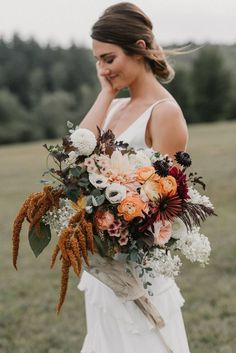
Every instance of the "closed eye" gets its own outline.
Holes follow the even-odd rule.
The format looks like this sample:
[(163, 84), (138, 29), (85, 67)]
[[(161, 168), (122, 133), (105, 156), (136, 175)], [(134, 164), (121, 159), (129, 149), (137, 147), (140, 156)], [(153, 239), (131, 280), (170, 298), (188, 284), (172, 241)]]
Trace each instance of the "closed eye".
[(106, 62), (106, 63), (111, 64), (114, 60), (114, 58), (109, 58), (111, 59), (107, 59)]

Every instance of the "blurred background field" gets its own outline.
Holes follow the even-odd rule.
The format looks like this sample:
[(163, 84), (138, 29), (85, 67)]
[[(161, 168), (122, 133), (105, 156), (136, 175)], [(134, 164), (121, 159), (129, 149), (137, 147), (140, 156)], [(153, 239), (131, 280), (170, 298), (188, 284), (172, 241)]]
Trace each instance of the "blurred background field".
[[(49, 270), (50, 255), (56, 240), (54, 236), (49, 246), (36, 260), (29, 246), (27, 238), (27, 224), (23, 227), (17, 273), (11, 263), (11, 232), (13, 220), (22, 202), (30, 192), (41, 190), (40, 178), (45, 168), (46, 151), (41, 145), (46, 142), (56, 144), (56, 140), (43, 140), (24, 144), (14, 144), (0, 147), (1, 168), (0, 173), (0, 224), (1, 234), (0, 257), (0, 353), (79, 353), (86, 330), (83, 294), (77, 289), (78, 279), (71, 271), (70, 283), (66, 301), (59, 317), (56, 316), (55, 309), (58, 297), (60, 276), (59, 263), (54, 270)], [(191, 154), (194, 162), (194, 169), (202, 175), (207, 185), (207, 192), (215, 206), (218, 217), (210, 218), (203, 227), (203, 233), (209, 236), (212, 246), (211, 263), (204, 269), (188, 262), (184, 263), (180, 276), (177, 281), (186, 300), (183, 310), (184, 319), (192, 353), (234, 353), (236, 344), (235, 332), (236, 320), (236, 279), (235, 275), (236, 257), (235, 225), (236, 203), (236, 166), (235, 162), (236, 144), (236, 121), (194, 124), (189, 127), (190, 137), (188, 150)]]

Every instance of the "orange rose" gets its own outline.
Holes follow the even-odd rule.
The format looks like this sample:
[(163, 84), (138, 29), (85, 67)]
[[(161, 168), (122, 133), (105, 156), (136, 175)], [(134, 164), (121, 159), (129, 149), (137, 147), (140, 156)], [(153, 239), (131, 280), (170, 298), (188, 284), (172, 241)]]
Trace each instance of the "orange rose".
[(165, 195), (174, 196), (176, 194), (177, 190), (177, 185), (176, 180), (175, 178), (171, 176), (167, 176), (167, 177), (160, 178), (160, 182), (159, 180), (162, 190), (162, 194)]
[(112, 223), (113, 225), (113, 223), (115, 219), (113, 214), (108, 211), (97, 210), (95, 214), (95, 224), (99, 230), (107, 230)]
[(139, 198), (141, 197), (133, 196), (129, 196), (124, 199), (121, 202), (117, 208), (120, 215), (124, 215), (123, 216), (126, 221), (130, 221), (134, 218), (139, 216), (143, 216), (142, 211), (145, 207), (145, 203)]
[(141, 182), (139, 183), (144, 183), (151, 175), (155, 173), (155, 171), (154, 167), (150, 166), (144, 166), (146, 167), (141, 167), (136, 170), (136, 177), (137, 181)]

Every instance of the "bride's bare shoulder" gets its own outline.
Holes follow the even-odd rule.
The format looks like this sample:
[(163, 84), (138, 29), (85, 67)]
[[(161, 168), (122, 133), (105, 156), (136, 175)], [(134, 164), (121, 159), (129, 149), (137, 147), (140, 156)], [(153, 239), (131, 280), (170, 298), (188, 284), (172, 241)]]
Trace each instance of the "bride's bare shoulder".
[(151, 118), (149, 124), (149, 131), (152, 143), (153, 146), (159, 150), (162, 150), (171, 155), (173, 154), (173, 151), (184, 150), (187, 144), (188, 138), (188, 133), (186, 121), (183, 113), (178, 103), (174, 100), (168, 100), (154, 107)]

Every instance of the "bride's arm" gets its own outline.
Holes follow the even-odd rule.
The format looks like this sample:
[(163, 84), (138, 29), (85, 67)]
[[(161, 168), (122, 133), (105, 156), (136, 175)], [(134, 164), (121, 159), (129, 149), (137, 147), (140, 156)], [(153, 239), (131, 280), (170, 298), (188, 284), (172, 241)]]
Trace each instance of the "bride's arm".
[(90, 130), (94, 133), (97, 138), (98, 134), (97, 126), (101, 128), (110, 106), (114, 97), (114, 96), (110, 95), (105, 91), (101, 90), (96, 99), (93, 105), (84, 118), (80, 124), (79, 128), (86, 128)]
[(183, 151), (187, 149), (188, 135), (188, 131), (186, 121), (183, 115), (181, 108), (175, 103), (170, 102), (166, 102), (160, 105), (153, 109), (152, 116), (149, 123), (149, 131), (151, 138), (152, 143), (152, 147), (155, 151), (159, 151), (163, 154), (167, 154), (174, 159), (174, 154), (179, 151)]

